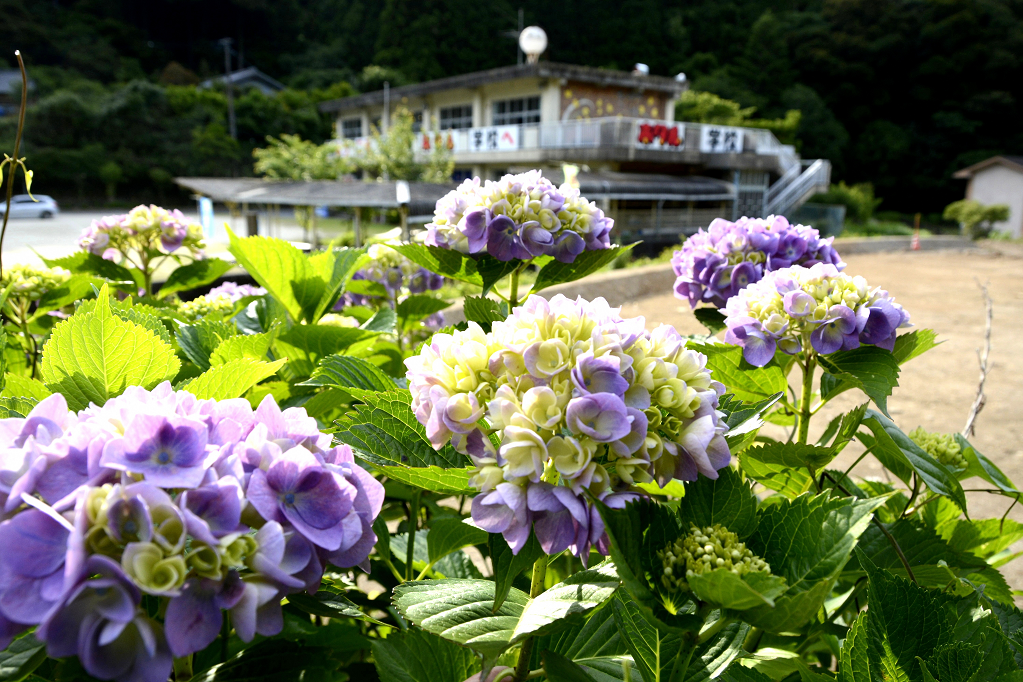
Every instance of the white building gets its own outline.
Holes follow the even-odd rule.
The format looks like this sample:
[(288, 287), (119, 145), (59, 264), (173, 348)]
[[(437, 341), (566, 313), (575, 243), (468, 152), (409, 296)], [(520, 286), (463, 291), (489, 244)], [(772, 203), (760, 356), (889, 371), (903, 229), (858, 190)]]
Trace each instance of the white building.
[(1005, 204), (1009, 206), (1010, 212), (1008, 220), (994, 224), (996, 230), (1009, 233), (1013, 238), (1023, 238), (1023, 156), (995, 156), (956, 172), (953, 177), (969, 180), (965, 198), (977, 201), (984, 205)]
[(374, 129), (386, 134), (387, 121), (398, 107), (408, 108), (416, 119), (418, 153), (427, 154), (441, 144), (453, 153), (456, 180), (474, 176), (494, 180), (506, 173), (540, 167), (553, 181), (561, 177), (563, 164), (581, 165), (580, 184), (585, 197), (599, 201), (614, 218), (623, 238), (640, 237), (647, 241), (673, 241), (718, 217), (758, 216), (792, 211), (815, 192), (828, 188), (831, 165), (825, 160), (803, 162), (792, 146), (782, 144), (767, 130), (675, 121), (675, 103), (688, 86), (685, 80), (542, 61), (478, 72), (324, 102), (320, 110), (335, 113), (337, 138), (364, 144)]

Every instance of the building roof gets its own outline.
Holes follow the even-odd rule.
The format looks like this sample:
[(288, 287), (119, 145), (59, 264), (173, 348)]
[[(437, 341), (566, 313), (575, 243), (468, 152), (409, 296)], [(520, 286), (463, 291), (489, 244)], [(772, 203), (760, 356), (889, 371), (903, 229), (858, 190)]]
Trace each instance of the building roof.
[[(21, 74), (20, 69), (0, 69), (0, 96), (12, 95), (14, 91), (13, 88), (17, 87), (19, 94), (21, 83)], [(28, 79), (28, 88), (30, 92), (35, 89), (35, 83), (32, 79)]]
[(1023, 173), (1023, 156), (1016, 156), (1001, 155), (991, 157), (985, 160), (967, 167), (958, 171), (953, 174), (953, 178), (966, 179), (972, 178), (977, 173), (992, 166), (999, 165), (1003, 166), (1021, 173)]
[[(390, 102), (397, 102), (403, 97), (419, 97), (436, 92), (464, 88), (473, 88), (492, 83), (523, 78), (563, 79), (605, 86), (610, 85), (641, 90), (656, 91), (677, 95), (687, 89), (688, 84), (668, 77), (639, 75), (629, 72), (550, 62), (502, 67), (419, 83), (390, 89)], [(336, 112), (383, 104), (383, 90), (322, 102), (319, 109), (324, 112)]]
[[(247, 67), (230, 73), (228, 77), (233, 85), (237, 87), (253, 86), (264, 92), (278, 92), (286, 89), (285, 85), (254, 67)], [(225, 76), (219, 76), (202, 82), (199, 87), (208, 88), (225, 82)]]

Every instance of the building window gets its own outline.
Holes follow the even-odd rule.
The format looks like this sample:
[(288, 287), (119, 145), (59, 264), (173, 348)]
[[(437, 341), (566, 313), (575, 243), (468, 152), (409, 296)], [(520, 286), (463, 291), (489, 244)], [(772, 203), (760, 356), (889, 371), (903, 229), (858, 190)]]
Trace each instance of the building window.
[(514, 99), (494, 102), (493, 109), (493, 125), (501, 125), (531, 124), (540, 122), (540, 96)]
[(440, 130), (457, 129), (468, 129), (473, 127), (472, 105), (460, 105), (462, 106), (449, 107), (440, 109)]
[(472, 168), (454, 168), (451, 176), (452, 182), (459, 183), (465, 180), (473, 178)]
[(412, 130), (415, 134), (421, 131), (423, 126), (423, 111), (417, 111), (412, 113), (413, 121), (412, 126)]
[(356, 139), (362, 137), (362, 123), (360, 118), (354, 118), (352, 119), (346, 119), (341, 122), (341, 137), (344, 139)]

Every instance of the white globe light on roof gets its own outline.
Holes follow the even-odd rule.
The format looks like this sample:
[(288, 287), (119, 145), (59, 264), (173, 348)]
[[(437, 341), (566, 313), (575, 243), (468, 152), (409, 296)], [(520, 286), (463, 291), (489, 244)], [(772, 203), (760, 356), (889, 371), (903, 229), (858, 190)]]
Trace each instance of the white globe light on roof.
[(538, 26), (528, 26), (520, 33), (519, 40), (519, 45), (525, 55), (534, 56), (538, 56), (546, 50), (548, 43), (547, 35), (543, 29)]

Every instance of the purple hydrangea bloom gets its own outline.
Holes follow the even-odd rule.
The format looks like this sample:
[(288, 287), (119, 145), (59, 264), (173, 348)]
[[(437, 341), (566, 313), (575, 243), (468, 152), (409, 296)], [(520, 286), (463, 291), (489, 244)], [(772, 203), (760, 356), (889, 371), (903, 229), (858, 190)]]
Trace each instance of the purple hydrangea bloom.
[(675, 295), (695, 308), (702, 301), (723, 308), (728, 299), (750, 284), (759, 281), (766, 273), (795, 265), (810, 267), (817, 263), (831, 264), (842, 270), (844, 265), (832, 245), (833, 238), (821, 239), (817, 230), (805, 225), (791, 225), (783, 216), (770, 216), (764, 219), (742, 218), (734, 223), (716, 218), (706, 230), (701, 230), (689, 238), (673, 256), (672, 263), (677, 278), (674, 287)]
[(244, 284), (240, 284), (230, 281), (226, 281), (221, 284), (211, 289), (206, 295), (210, 297), (225, 297), (230, 298), (232, 302), (236, 302), (246, 297), (257, 297), (265, 295), (267, 293), (265, 289), (256, 285)]

